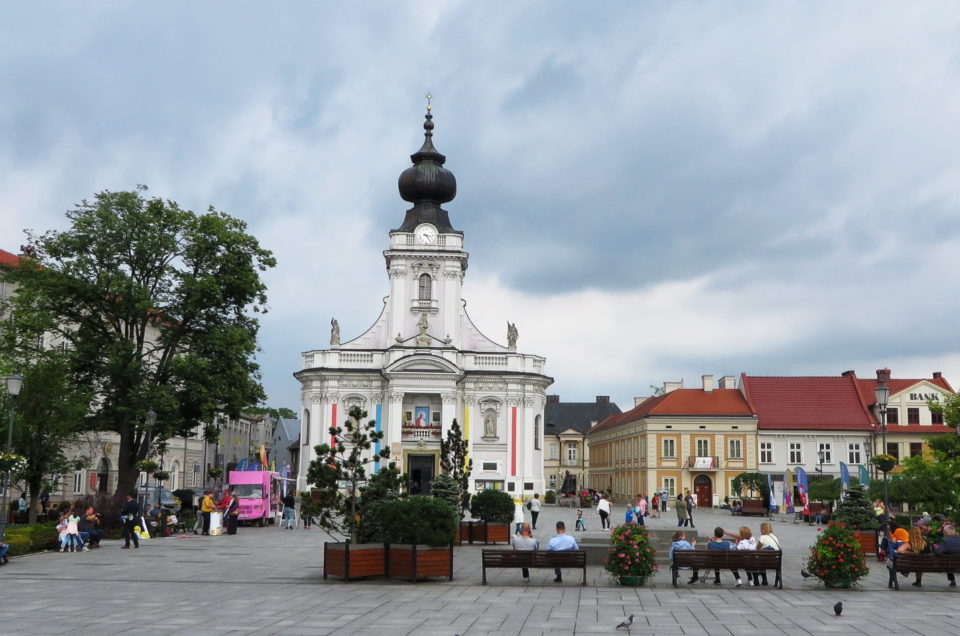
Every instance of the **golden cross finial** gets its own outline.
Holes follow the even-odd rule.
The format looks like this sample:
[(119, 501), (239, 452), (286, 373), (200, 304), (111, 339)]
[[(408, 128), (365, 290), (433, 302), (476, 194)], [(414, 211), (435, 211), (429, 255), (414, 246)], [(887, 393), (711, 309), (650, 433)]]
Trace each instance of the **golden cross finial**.
[(427, 100), (427, 111), (431, 111), (432, 109), (431, 103), (432, 95), (429, 91), (428, 92), (425, 96)]

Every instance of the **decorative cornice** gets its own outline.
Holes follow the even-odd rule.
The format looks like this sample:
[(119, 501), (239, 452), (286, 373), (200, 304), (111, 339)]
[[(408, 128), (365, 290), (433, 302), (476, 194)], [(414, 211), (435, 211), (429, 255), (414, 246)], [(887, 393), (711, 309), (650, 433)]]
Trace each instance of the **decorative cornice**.
[(444, 404), (455, 404), (457, 399), (457, 393), (443, 393), (441, 397)]

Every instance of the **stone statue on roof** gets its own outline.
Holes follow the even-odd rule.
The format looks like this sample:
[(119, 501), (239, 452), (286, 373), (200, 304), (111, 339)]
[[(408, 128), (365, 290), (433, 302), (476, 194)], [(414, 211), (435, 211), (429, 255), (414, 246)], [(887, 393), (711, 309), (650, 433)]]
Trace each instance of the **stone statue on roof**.
[(338, 321), (334, 318), (331, 319), (331, 327), (330, 346), (338, 346), (341, 344), (340, 337), (340, 330)]
[(517, 347), (517, 343), (518, 333), (515, 323), (510, 323), (508, 320), (507, 325), (507, 333), (508, 349), (515, 351)]

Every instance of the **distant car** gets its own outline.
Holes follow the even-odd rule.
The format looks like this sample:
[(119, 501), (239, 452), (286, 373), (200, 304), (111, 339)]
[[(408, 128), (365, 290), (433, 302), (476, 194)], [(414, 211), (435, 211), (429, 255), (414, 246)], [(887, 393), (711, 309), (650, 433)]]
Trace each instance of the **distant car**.
[(179, 508), (177, 501), (171, 491), (155, 486), (142, 486), (138, 488), (138, 500), (144, 501), (149, 505), (158, 502), (158, 492), (159, 494), (159, 502), (160, 506), (169, 510), (175, 510)]

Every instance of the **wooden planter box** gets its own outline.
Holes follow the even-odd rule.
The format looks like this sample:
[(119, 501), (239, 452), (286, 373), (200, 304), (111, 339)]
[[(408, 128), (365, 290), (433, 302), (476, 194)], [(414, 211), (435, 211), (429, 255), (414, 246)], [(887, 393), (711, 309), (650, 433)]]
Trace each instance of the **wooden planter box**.
[(389, 569), (392, 578), (408, 578), (412, 582), (431, 577), (445, 577), (449, 580), (453, 580), (453, 546), (443, 547), (434, 547), (423, 545), (394, 544), (390, 546), (389, 555)]
[(879, 556), (879, 549), (878, 530), (856, 530), (855, 535), (861, 548), (861, 553), (865, 555), (872, 554)]
[(472, 544), (476, 542), (486, 544), (496, 543), (500, 542), (509, 543), (510, 539), (510, 524), (495, 523), (490, 523), (479, 521), (471, 521), (467, 522), (461, 522), (459, 539), (460, 543), (467, 542)]
[(324, 565), (323, 578), (327, 579), (328, 575), (338, 576), (348, 581), (354, 579), (375, 576), (390, 576), (389, 562), (390, 546), (384, 543), (354, 544), (342, 542), (326, 542), (324, 546)]

